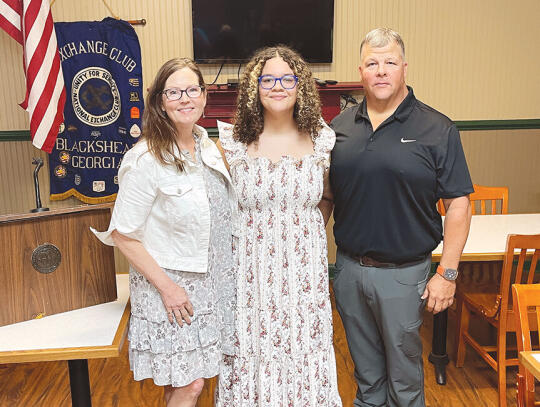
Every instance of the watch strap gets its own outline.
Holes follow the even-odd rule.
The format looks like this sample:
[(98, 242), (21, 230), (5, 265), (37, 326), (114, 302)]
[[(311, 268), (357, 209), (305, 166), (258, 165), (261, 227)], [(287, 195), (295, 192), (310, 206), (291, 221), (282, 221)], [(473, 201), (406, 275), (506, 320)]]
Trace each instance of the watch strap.
[(449, 281), (455, 281), (455, 280), (457, 277), (457, 270), (452, 274), (456, 274), (454, 278), (447, 278), (449, 277), (448, 274), (443, 266), (439, 264), (436, 270), (437, 274), (441, 275), (444, 278)]

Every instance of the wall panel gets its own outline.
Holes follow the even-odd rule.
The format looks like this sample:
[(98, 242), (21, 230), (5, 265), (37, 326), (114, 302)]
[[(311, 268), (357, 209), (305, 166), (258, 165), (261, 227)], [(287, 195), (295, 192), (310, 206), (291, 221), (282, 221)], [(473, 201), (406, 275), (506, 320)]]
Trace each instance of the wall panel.
[[(30, 142), (0, 142), (0, 215), (20, 213), (26, 213), (36, 207), (33, 179), (33, 173), (35, 166), (31, 164), (33, 157), (41, 157), (45, 162), (38, 175), (42, 205), (51, 209), (85, 205), (75, 198), (71, 197), (62, 201), (49, 201), (50, 190), (48, 173), (49, 169), (47, 153), (38, 150), (32, 146)], [(115, 248), (115, 267), (118, 272), (127, 272), (128, 264), (123, 255)]]
[[(540, 62), (537, 41), (540, 36), (540, 0), (480, 0), (476, 1), (458, 0), (451, 2), (424, 0), (397, 1), (393, 0), (335, 0), (334, 35), (334, 62), (330, 64), (316, 64), (311, 67), (318, 78), (346, 81), (358, 80), (359, 45), (366, 32), (378, 26), (391, 26), (402, 34), (407, 47), (408, 81), (420, 99), (456, 120), (540, 118), (540, 82), (537, 78)], [(538, 156), (540, 149), (540, 130), (510, 131), (462, 132), (462, 139), (474, 182), (489, 185), (508, 185), (510, 189), (510, 212), (540, 212), (540, 167)], [(123, 19), (147, 19), (147, 26), (134, 26), (141, 44), (144, 84), (146, 88), (161, 64), (173, 56), (192, 56), (191, 0), (109, 0), (112, 10)], [(34, 206), (31, 157), (39, 155), (46, 159), (46, 154), (33, 148), (29, 142), (2, 142), (0, 149), (0, 214), (26, 212)], [(0, 130), (28, 129), (27, 114), (16, 104), (24, 98), (24, 78), (21, 67), (22, 57), (21, 47), (5, 33), (0, 31), (0, 98)], [(110, 14), (100, 0), (57, 0), (52, 7), (54, 21), (100, 20)], [(73, 198), (60, 202), (48, 202), (48, 170), (45, 166), (40, 173), (43, 205), (51, 208), (81, 204)], [(218, 84), (237, 75), (238, 65), (228, 65), (223, 69)], [(206, 82), (211, 82), (217, 74), (219, 65), (202, 65)]]
[[(473, 183), (488, 186), (507, 186), (509, 190), (509, 213), (535, 213), (540, 212), (540, 151), (539, 146), (540, 130), (514, 130), (510, 131), (461, 131), (461, 138), (469, 169)], [(332, 233), (333, 219), (330, 219), (327, 229), (330, 263), (335, 262), (335, 254), (336, 248)]]
[(494, 186), (509, 186), (509, 213), (525, 213), (540, 212), (540, 130), (513, 130), (511, 131), (469, 131), (461, 132), (462, 141), (473, 182), (481, 185)]
[[(509, 209), (510, 213), (521, 213), (540, 212), (540, 161), (539, 156), (540, 130), (531, 130), (463, 131), (461, 137), (473, 181), (478, 184), (495, 186), (508, 185), (510, 194)], [(41, 190), (42, 205), (52, 208), (78, 205), (82, 203), (73, 197), (63, 201), (49, 201), (48, 155), (32, 147), (31, 142), (0, 142), (0, 214), (19, 213), (26, 212), (35, 207), (32, 157), (43, 157), (45, 164), (39, 174)]]
[[(405, 40), (409, 65), (408, 81), (422, 100), (457, 120), (540, 118), (540, 83), (537, 79), (537, 69), (540, 59), (536, 42), (540, 35), (540, 0), (480, 0), (476, 1), (456, 0), (451, 2), (424, 0), (397, 1), (393, 0), (335, 0), (334, 35), (334, 62), (330, 64), (317, 64), (312, 67), (318, 77), (343, 81), (357, 81), (358, 51), (359, 45), (366, 32), (378, 26), (390, 26), (399, 31)], [(109, 4), (117, 15), (125, 19), (146, 18), (147, 26), (135, 26), (142, 47), (143, 75), (146, 88), (161, 64), (166, 60), (175, 56), (192, 56), (191, 0), (110, 0)], [(23, 99), (24, 89), (20, 46), (1, 30), (0, 35), (0, 78), (10, 78), (0, 82), (0, 130), (28, 129), (26, 114), (16, 104)], [(100, 20), (110, 14), (100, 0), (57, 1), (52, 6), (54, 21)], [(218, 82), (223, 83), (230, 77), (236, 77), (238, 65), (226, 65)], [(219, 67), (215, 65), (203, 65), (203, 72), (207, 82), (214, 79)]]
[(50, 193), (49, 176), (48, 154), (33, 147), (30, 142), (15, 141), (13, 142), (0, 142), (0, 215), (6, 214), (23, 213), (28, 212), (35, 207), (35, 197), (33, 179), (33, 172), (35, 167), (32, 163), (32, 157), (40, 157), (44, 160), (44, 164), (39, 173), (42, 206), (52, 208), (69, 207), (83, 204), (73, 197), (67, 199), (63, 201), (50, 201), (48, 197)]

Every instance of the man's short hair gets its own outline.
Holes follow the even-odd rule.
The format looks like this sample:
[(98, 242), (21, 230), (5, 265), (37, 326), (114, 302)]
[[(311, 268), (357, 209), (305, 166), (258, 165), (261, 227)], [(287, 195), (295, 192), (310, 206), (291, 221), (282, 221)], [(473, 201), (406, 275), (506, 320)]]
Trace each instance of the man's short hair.
[(368, 33), (362, 42), (360, 46), (360, 56), (364, 45), (368, 45), (373, 48), (379, 48), (384, 47), (391, 42), (396, 42), (401, 49), (402, 54), (402, 58), (405, 59), (405, 48), (404, 43), (399, 33), (389, 28), (376, 28)]

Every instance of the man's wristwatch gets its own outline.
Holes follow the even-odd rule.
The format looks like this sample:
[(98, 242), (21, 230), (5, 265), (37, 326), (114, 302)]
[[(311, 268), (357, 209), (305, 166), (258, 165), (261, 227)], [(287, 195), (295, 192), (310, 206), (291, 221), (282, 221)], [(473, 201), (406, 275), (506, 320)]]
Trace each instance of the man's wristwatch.
[(456, 280), (458, 276), (458, 272), (456, 269), (446, 268), (446, 269), (439, 264), (437, 268), (436, 272), (444, 278), (449, 281), (454, 281)]

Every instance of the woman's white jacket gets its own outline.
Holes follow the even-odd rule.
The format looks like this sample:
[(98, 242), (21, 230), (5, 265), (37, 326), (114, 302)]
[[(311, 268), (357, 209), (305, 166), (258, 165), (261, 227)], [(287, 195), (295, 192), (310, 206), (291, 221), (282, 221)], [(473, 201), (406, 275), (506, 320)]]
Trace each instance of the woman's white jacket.
[[(114, 246), (111, 234), (115, 229), (121, 234), (140, 241), (149, 253), (162, 268), (200, 273), (207, 272), (211, 206), (207, 197), (202, 169), (187, 161), (182, 172), (172, 165), (164, 166), (148, 151), (147, 143), (143, 139), (125, 154), (118, 173), (119, 189), (108, 231), (102, 232), (91, 229), (103, 243)], [(195, 125), (195, 132), (201, 136), (200, 144), (202, 160), (208, 166), (222, 174), (226, 181), (233, 222), (231, 226), (234, 236), (238, 213), (237, 200), (228, 171), (224, 163), (220, 152), (214, 142), (210, 140), (205, 129)]]

